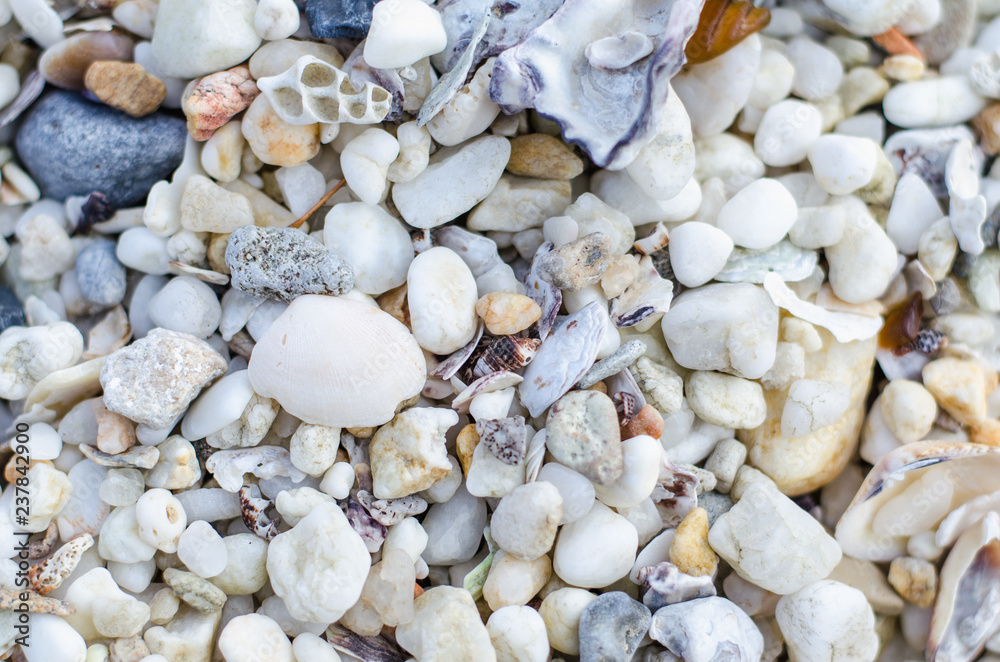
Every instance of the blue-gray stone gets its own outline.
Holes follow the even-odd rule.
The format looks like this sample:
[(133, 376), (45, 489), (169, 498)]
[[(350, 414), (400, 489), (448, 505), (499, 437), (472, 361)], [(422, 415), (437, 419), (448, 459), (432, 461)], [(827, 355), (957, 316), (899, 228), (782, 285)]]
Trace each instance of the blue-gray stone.
[(159, 112), (140, 118), (133, 118), (108, 106), (86, 100), (80, 94), (64, 91), (53, 91), (40, 98), (27, 113), (16, 137), (16, 146), (19, 157), (46, 197), (62, 200), (70, 196), (85, 196), (97, 191), (103, 193), (113, 208), (142, 205), (150, 189), (155, 182), (169, 177), (181, 163), (187, 134), (186, 124), (183, 119)]
[(314, 37), (321, 38), (343, 38), (362, 39), (366, 37), (372, 20), (372, 9), (377, 0), (308, 0), (305, 12), (310, 29)]
[(126, 270), (116, 257), (116, 244), (112, 241), (103, 239), (94, 242), (83, 248), (78, 255), (75, 270), (78, 286), (84, 298), (93, 303), (104, 306), (115, 306), (123, 300), (126, 292)]
[(579, 623), (580, 649), (580, 662), (630, 662), (639, 644), (647, 632), (651, 622), (651, 612), (646, 606), (631, 598), (623, 592), (616, 591), (602, 594), (595, 599), (583, 610)]
[(25, 316), (22, 304), (11, 290), (5, 287), (0, 286), (0, 332), (12, 326), (25, 326)]

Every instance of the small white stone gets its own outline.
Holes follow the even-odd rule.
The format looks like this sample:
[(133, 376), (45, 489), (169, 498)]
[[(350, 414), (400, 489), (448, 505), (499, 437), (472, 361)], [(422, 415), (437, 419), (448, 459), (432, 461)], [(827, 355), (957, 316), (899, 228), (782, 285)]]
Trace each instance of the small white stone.
[(413, 621), (397, 626), (396, 639), (400, 646), (419, 660), (473, 660), (484, 662), (497, 662), (496, 654), (490, 641), (490, 637), (470, 593), (462, 588), (447, 586), (437, 586), (426, 591), (414, 601)]
[(292, 645), (295, 661), (308, 660), (312, 662), (341, 662), (341, 657), (331, 644), (317, 635), (310, 632), (303, 632), (295, 636)]
[(427, 407), (419, 407), (406, 410), (397, 415), (389, 424), (383, 426), (375, 433), (370, 446), (370, 461), (374, 484), (373, 493), (376, 498), (387, 499), (403, 497), (427, 488), (450, 472), (451, 466), (447, 458), (444, 435), (449, 428), (458, 422), (458, 414), (450, 409)]
[(145, 486), (176, 490), (192, 487), (201, 479), (201, 469), (197, 454), (191, 442), (179, 435), (174, 435), (161, 443), (156, 447), (160, 455), (155, 465), (148, 472), (145, 478)]
[(733, 241), (725, 231), (706, 223), (696, 222), (686, 222), (676, 227), (670, 233), (670, 242), (668, 246), (671, 266), (678, 281), (687, 287), (697, 287), (710, 281), (725, 265), (734, 247)]
[(289, 37), (299, 29), (300, 19), (298, 8), (293, 0), (260, 0), (254, 18), (254, 26), (257, 33), (264, 40), (277, 40)]
[(275, 172), (275, 177), (282, 194), (285, 204), (295, 217), (302, 217), (320, 200), (327, 191), (326, 180), (323, 174), (309, 163), (303, 163), (296, 166), (280, 168)]
[[(30, 425), (26, 433), (28, 440), (27, 446), (32, 460), (53, 460), (60, 456), (63, 446), (63, 442), (55, 428), (46, 423), (38, 422)], [(15, 448), (20, 442), (11, 445)]]
[(205, 232), (195, 232), (190, 230), (182, 229), (171, 236), (167, 242), (167, 253), (171, 260), (187, 265), (201, 265), (205, 263), (207, 255), (207, 246), (206, 241), (209, 235)]
[(979, 255), (985, 250), (985, 244), (981, 235), (981, 229), (986, 219), (988, 210), (986, 198), (980, 194), (969, 198), (954, 196), (950, 197), (949, 218), (952, 229), (963, 251), (972, 255)]
[(494, 512), (491, 522), (491, 532), (496, 542), (501, 548), (523, 561), (532, 561), (547, 553), (552, 545), (562, 513), (562, 497), (557, 488), (550, 483), (539, 481), (517, 487), (501, 499)]
[(682, 101), (671, 89), (658, 120), (656, 135), (639, 152), (635, 159), (624, 168), (626, 172), (645, 194), (656, 200), (669, 200), (679, 194), (694, 173), (695, 165), (695, 149), (691, 127), (691, 121)]
[(381, 207), (360, 202), (336, 204), (326, 215), (324, 234), (324, 244), (351, 265), (355, 279), (355, 288), (367, 294), (378, 295), (406, 283), (407, 273), (414, 256), (413, 248), (408, 232), (398, 220), (390, 215)]
[(486, 230), (515, 232), (539, 226), (548, 219), (562, 214), (572, 200), (570, 183), (565, 181), (530, 178), (504, 174), (490, 193), (469, 215), (467, 225), (468, 229), (481, 231)]
[(835, 195), (844, 195), (855, 191), (870, 183), (875, 173), (879, 146), (869, 139), (833, 134), (820, 136), (809, 149), (809, 159), (815, 178), (826, 191)]
[(784, 495), (771, 483), (760, 481), (752, 484), (743, 491), (736, 505), (718, 518), (709, 531), (710, 546), (745, 579), (765, 589), (784, 595), (798, 590), (828, 575), (841, 559), (842, 554), (839, 544), (823, 529), (822, 525)]
[(166, 553), (176, 552), (179, 540), (187, 525), (187, 519), (183, 506), (169, 491), (161, 488), (149, 489), (136, 503), (135, 515), (139, 531), (139, 537), (146, 543)]
[(883, 98), (883, 109), (886, 119), (893, 124), (905, 128), (919, 128), (951, 125), (967, 121), (972, 118), (985, 107), (986, 101), (975, 92), (966, 76), (944, 76), (895, 85)]
[(253, 395), (247, 370), (240, 370), (226, 375), (206, 390), (192, 403), (183, 420), (181, 431), (185, 438), (192, 440), (202, 439), (239, 419)]
[(799, 379), (792, 383), (788, 391), (781, 417), (781, 435), (788, 437), (801, 437), (837, 422), (847, 409), (850, 399), (850, 390), (846, 384), (804, 379)]
[(835, 93), (840, 85), (844, 73), (843, 66), (834, 52), (806, 37), (798, 37), (790, 42), (785, 50), (785, 54), (795, 68), (795, 75), (791, 92), (806, 100), (819, 100), (828, 98)]
[(622, 442), (622, 450), (624, 469), (621, 475), (613, 481), (604, 485), (595, 485), (596, 497), (604, 504), (619, 510), (636, 506), (650, 497), (657, 483), (663, 450), (658, 440), (646, 435), (638, 435)]
[(181, 214), (181, 224), (183, 228), (195, 232), (231, 233), (235, 229), (244, 225), (252, 225), (254, 221), (253, 210), (249, 200), (240, 194), (226, 190), (206, 177), (196, 174), (189, 177), (184, 187), (180, 210)]
[(789, 653), (797, 659), (806, 660), (836, 659), (845, 662), (861, 662), (874, 659), (879, 649), (879, 639), (875, 629), (875, 618), (871, 607), (861, 591), (836, 581), (825, 580), (812, 583), (778, 601), (775, 614), (781, 633), (789, 648)]
[(392, 190), (392, 199), (403, 218), (410, 225), (420, 228), (433, 228), (453, 219), (469, 210), (488, 195), (497, 184), (510, 157), (510, 143), (505, 137), (485, 136), (471, 141), (459, 147), (440, 150), (425, 169), (411, 181), (396, 184)]
[(18, 223), (15, 234), (22, 248), (19, 276), (26, 280), (43, 281), (59, 275), (72, 268), (75, 262), (76, 251), (62, 223), (55, 218), (46, 214), (38, 214), (32, 218)]
[[(312, 476), (321, 476), (334, 465), (340, 442), (341, 429), (319, 425), (300, 423), (289, 442), (290, 459), (293, 465), (304, 472)], [(353, 470), (350, 476), (353, 483)]]
[(571, 655), (578, 655), (580, 651), (579, 644), (579, 620), (586, 606), (598, 596), (581, 588), (567, 587), (550, 592), (543, 600), (537, 612), (542, 618), (546, 627), (549, 643), (555, 650)]
[(206, 173), (219, 182), (227, 183), (235, 180), (240, 176), (243, 150), (246, 144), (239, 121), (230, 121), (215, 131), (213, 135), (205, 142), (201, 152), (201, 164)]
[(394, 69), (409, 66), (424, 58), (444, 50), (447, 44), (447, 36), (439, 12), (418, 0), (396, 0), (389, 5), (373, 9), (371, 25), (364, 47), (364, 59), (372, 67), (382, 69)]
[(562, 497), (562, 516), (559, 525), (577, 521), (588, 513), (592, 508), (595, 496), (594, 484), (581, 474), (563, 465), (553, 462), (549, 462), (541, 467), (537, 477), (537, 481), (545, 481), (554, 485), (559, 491)]
[(800, 207), (796, 222), (789, 231), (789, 239), (793, 244), (802, 248), (811, 249), (824, 248), (838, 243), (842, 239), (845, 222), (846, 213), (843, 207), (837, 206), (821, 206), (819, 207)]
[(752, 429), (762, 424), (766, 416), (767, 408), (764, 398), (763, 390), (759, 384), (737, 377), (715, 372), (699, 371), (691, 374), (685, 387), (688, 402), (691, 408), (701, 419), (718, 426), (733, 429)]
[(904, 379), (893, 379), (883, 390), (880, 399), (882, 416), (885, 423), (894, 436), (904, 443), (908, 443), (920, 440), (930, 432), (937, 414), (937, 406), (933, 395), (920, 383)]
[(764, 114), (756, 133), (754, 144), (755, 152), (766, 165), (777, 167), (793, 165), (805, 160), (809, 149), (820, 136), (822, 120), (820, 113), (814, 105), (794, 100), (786, 100), (771, 106)]
[(763, 178), (751, 183), (736, 193), (720, 210), (717, 221), (717, 226), (731, 237), (736, 245), (756, 249), (767, 248), (781, 240), (796, 221), (798, 210), (796, 202), (789, 191), (775, 179)]
[(199, 520), (191, 523), (180, 537), (177, 550), (178, 558), (193, 572), (199, 576), (205, 578), (213, 577), (221, 573), (225, 568), (228, 562), (228, 551), (222, 538), (208, 522)]
[[(752, 88), (747, 102), (748, 106), (764, 111), (786, 98), (791, 90), (795, 74), (794, 66), (784, 54), (778, 50), (771, 48), (765, 48), (761, 53), (759, 66), (756, 72)], [(772, 24), (774, 21), (774, 14), (772, 10)]]
[(347, 498), (354, 483), (355, 477), (355, 473), (353, 468), (348, 462), (337, 462), (325, 473), (320, 485), (321, 490), (337, 499), (342, 499)]
[(917, 252), (921, 236), (937, 221), (944, 216), (934, 194), (924, 180), (916, 173), (906, 172), (899, 178), (886, 222), (886, 232), (901, 254), (912, 255)]
[(170, 258), (167, 252), (167, 238), (158, 236), (144, 226), (129, 229), (122, 233), (119, 237), (116, 249), (116, 255), (121, 263), (127, 267), (149, 274), (164, 275), (168, 273), (168, 264)]
[(843, 237), (840, 242), (827, 248), (825, 252), (830, 267), (829, 274), (830, 285), (837, 296), (848, 303), (862, 303), (881, 296), (885, 291), (897, 267), (897, 257), (896, 248), (878, 223), (865, 213), (855, 213), (848, 211)]
[(603, 504), (596, 502), (590, 512), (582, 518), (563, 527), (555, 548), (553, 567), (557, 575), (569, 584), (586, 588), (593, 588), (606, 586), (626, 576), (634, 563), (638, 545), (638, 535), (634, 526)]
[(480, 134), (487, 129), (500, 112), (500, 107), (489, 98), (489, 87), (495, 58), (490, 58), (480, 66), (470, 81), (458, 91), (425, 126), (436, 142), (444, 146), (454, 146)]
[(233, 662), (261, 657), (265, 652), (269, 662), (295, 662), (296, 658), (291, 643), (279, 624), (267, 616), (257, 613), (239, 615), (228, 622), (219, 635), (218, 647), (226, 662)]
[(371, 564), (371, 558), (363, 540), (352, 528), (345, 515), (335, 503), (326, 503), (317, 507), (290, 530), (275, 537), (268, 546), (267, 573), (276, 594), (284, 600), (290, 614), (301, 621), (329, 623), (338, 620), (359, 598)]
[(386, 189), (386, 179), (389, 167), (396, 159), (399, 154), (399, 143), (392, 135), (381, 129), (372, 128), (367, 130), (349, 142), (341, 153), (340, 164), (346, 180), (352, 192), (365, 203), (374, 205), (380, 202)]
[[(253, 27), (256, 5), (252, 0), (220, 1), (163, 0), (160, 4), (152, 40), (153, 53), (160, 68), (166, 75), (189, 79), (229, 68), (246, 60), (262, 42)], [(217, 26), (226, 26), (224, 31)]]
[(526, 477), (525, 464), (511, 465), (505, 463), (499, 459), (488, 449), (484, 443), (479, 443), (475, 449), (466, 479), (466, 486), (470, 494), (481, 497), (501, 498), (519, 485), (524, 484)]
[(212, 288), (202, 281), (190, 276), (181, 276), (173, 279), (151, 299), (149, 313), (152, 320), (159, 327), (189, 334), (201, 338), (207, 338), (218, 328), (222, 314), (222, 308)]
[(410, 181), (420, 174), (427, 166), (429, 162), (430, 149), (432, 142), (430, 134), (426, 127), (419, 126), (416, 121), (411, 121), (397, 126), (396, 138), (399, 144), (399, 155), (394, 163), (389, 167), (387, 175), (388, 180), (395, 183), (402, 183)]
[(758, 34), (749, 36), (725, 53), (705, 63), (692, 66), (675, 77), (671, 83), (690, 117), (693, 131), (696, 136), (716, 136), (732, 124), (740, 109), (745, 105), (753, 87), (754, 75), (761, 60), (761, 41)]
[(426, 251), (415, 257), (409, 267), (407, 280), (408, 286), (407, 296), (411, 315), (411, 326), (414, 336), (421, 347), (437, 354), (447, 355), (461, 348), (472, 339), (476, 330), (477, 320), (475, 305), (479, 298), (476, 283), (472, 273), (460, 257), (448, 248), (440, 246)]
[(485, 501), (472, 495), (461, 485), (450, 500), (430, 506), (422, 525), (429, 539), (421, 557), (430, 565), (450, 565), (467, 561), (473, 557), (479, 549), (487, 519), (487, 509)]
[(497, 656), (497, 662), (547, 662), (550, 650), (545, 622), (539, 612), (531, 607), (510, 605), (499, 609), (491, 614), (486, 624), (489, 635)]
[(728, 494), (734, 481), (739, 468), (744, 464), (747, 454), (747, 449), (745, 445), (735, 439), (724, 439), (718, 443), (712, 453), (706, 461), (705, 469), (712, 472), (717, 481), (716, 490), (724, 494)]

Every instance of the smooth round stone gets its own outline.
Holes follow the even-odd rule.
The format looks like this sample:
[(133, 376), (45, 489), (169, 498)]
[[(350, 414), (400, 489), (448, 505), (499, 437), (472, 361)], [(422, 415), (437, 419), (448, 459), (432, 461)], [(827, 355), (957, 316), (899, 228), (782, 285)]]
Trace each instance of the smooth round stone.
[(572, 655), (580, 654), (579, 635), (579, 622), (584, 609), (598, 597), (594, 594), (581, 588), (567, 587), (554, 591), (544, 598), (538, 612), (545, 624), (550, 645), (558, 651)]
[(883, 109), (886, 119), (893, 124), (905, 128), (917, 128), (953, 125), (970, 120), (985, 107), (987, 101), (976, 93), (965, 74), (924, 79), (920, 81), (899, 84), (891, 88), (883, 100)]
[(825, 99), (836, 93), (844, 74), (843, 66), (834, 52), (806, 37), (799, 37), (790, 42), (784, 53), (796, 69), (791, 92), (806, 100), (820, 100)]
[(692, 221), (679, 225), (671, 231), (668, 247), (671, 267), (677, 280), (686, 287), (697, 287), (708, 282), (724, 268), (734, 247), (734, 242), (726, 232), (707, 223)]
[(110, 468), (107, 473), (99, 488), (99, 494), (102, 501), (112, 506), (126, 506), (133, 505), (144, 492), (145, 487), (143, 474), (138, 470), (133, 468)]
[(257, 4), (252, 0), (161, 0), (152, 39), (153, 54), (160, 69), (167, 76), (190, 79), (230, 68), (246, 60), (261, 45), (261, 38), (253, 27)]
[(78, 662), (87, 658), (87, 645), (83, 637), (64, 619), (55, 615), (44, 613), (36, 613), (31, 616), (31, 630), (32, 638), (31, 645), (22, 647), (25, 659), (29, 662)]
[(880, 297), (888, 287), (897, 265), (897, 255), (896, 248), (880, 225), (867, 214), (854, 214), (849, 209), (841, 241), (824, 249), (829, 265), (829, 281), (835, 295), (849, 303), (862, 303)]
[(363, 202), (374, 206), (381, 200), (386, 188), (386, 179), (389, 167), (396, 159), (400, 151), (400, 145), (392, 135), (382, 129), (368, 129), (348, 143), (341, 153), (340, 163), (344, 178), (353, 193)]
[(762, 386), (753, 381), (716, 372), (698, 371), (690, 376), (685, 387), (689, 405), (696, 415), (703, 420), (717, 426), (733, 429), (753, 429), (763, 423), (767, 412), (767, 407)]
[(832, 659), (857, 660), (874, 659), (879, 649), (879, 639), (875, 629), (875, 618), (871, 607), (861, 591), (836, 581), (825, 580), (813, 583), (780, 599), (774, 612), (778, 625), (791, 653), (796, 659), (807, 660)]
[(390, 215), (381, 207), (360, 202), (336, 204), (326, 216), (324, 228), (324, 245), (336, 253), (354, 269), (355, 288), (367, 294), (378, 295), (403, 284), (407, 279), (407, 272), (415, 256), (408, 232), (399, 221)]
[(585, 588), (597, 588), (606, 586), (626, 576), (634, 563), (638, 546), (638, 533), (630, 522), (601, 503), (595, 503), (590, 512), (580, 520), (563, 526), (555, 548), (553, 568), (558, 576), (569, 584)]
[(77, 283), (81, 293), (88, 301), (103, 306), (112, 306), (122, 302), (126, 293), (126, 270), (115, 255), (116, 247), (115, 243), (109, 240), (98, 240), (88, 245), (80, 251), (77, 257), (75, 272)]
[(751, 183), (736, 193), (729, 201), (724, 204), (718, 215), (717, 226), (729, 235), (737, 246), (754, 249), (762, 249), (772, 246), (784, 237), (797, 219), (798, 207), (792, 194), (778, 181), (770, 178), (762, 178)]
[(908, 443), (920, 440), (930, 432), (937, 414), (937, 406), (933, 395), (919, 382), (902, 379), (893, 379), (883, 390), (881, 398), (881, 410), (884, 421), (895, 436), (904, 443)]
[(822, 118), (818, 109), (811, 104), (793, 100), (784, 100), (770, 107), (764, 114), (758, 127), (754, 142), (755, 153), (766, 165), (775, 167), (790, 166), (805, 160), (809, 147), (821, 136)]
[(216, 330), (221, 320), (222, 308), (214, 291), (204, 282), (189, 276), (181, 276), (173, 279), (153, 297), (150, 303), (150, 316), (154, 323), (163, 328), (190, 334), (200, 338), (206, 338)]
[(158, 112), (142, 118), (134, 118), (102, 104), (90, 102), (76, 93), (57, 91), (46, 95), (32, 106), (18, 130), (16, 145), (18, 155), (45, 197), (63, 200), (70, 196), (86, 196), (95, 191), (103, 193), (114, 208), (142, 205), (154, 182), (169, 178), (181, 163), (187, 132), (184, 120)]
[(224, 540), (208, 522), (203, 520), (199, 520), (191, 523), (180, 537), (177, 552), (178, 557), (189, 569), (200, 577), (207, 578), (218, 575), (225, 569), (228, 562), (228, 553)]
[(446, 502), (431, 506), (422, 524), (429, 538), (422, 556), (428, 565), (450, 565), (467, 561), (474, 556), (480, 545), (483, 529), (487, 521), (487, 510), (485, 501), (473, 496), (462, 486), (455, 493), (453, 497)]
[(581, 474), (561, 464), (554, 462), (549, 462), (540, 469), (536, 481), (540, 482), (544, 481), (550, 483), (556, 487), (562, 497), (562, 516), (559, 521), (560, 525), (576, 521), (586, 515), (592, 508), (595, 497), (595, 489), (593, 484)]
[(809, 149), (809, 160), (813, 170), (813, 174), (820, 186), (829, 193), (835, 195), (847, 195), (867, 185), (875, 174), (879, 146), (869, 139), (843, 135), (827, 134), (817, 139)]
[(536, 481), (516, 488), (501, 499), (491, 519), (491, 529), (494, 539), (501, 548), (523, 561), (532, 561), (547, 553), (552, 545), (562, 513), (562, 497), (557, 488), (549, 483)]
[(25, 326), (25, 315), (23, 307), (21, 303), (10, 289), (0, 286), (0, 332), (12, 326)]
[(437, 354), (446, 355), (459, 349), (468, 343), (475, 335), (477, 323), (475, 308), (479, 296), (475, 279), (465, 262), (452, 250), (440, 246), (427, 250), (414, 258), (408, 269), (407, 292), (413, 335), (422, 348)]
[(127, 267), (149, 274), (164, 275), (168, 274), (168, 264), (171, 259), (167, 252), (167, 237), (160, 237), (144, 226), (128, 229), (119, 236), (116, 252), (117, 257), (121, 263)]
[(248, 660), (261, 656), (266, 651), (267, 659), (271, 662), (296, 662), (291, 643), (279, 624), (268, 616), (256, 613), (239, 615), (226, 624), (219, 636), (218, 647), (226, 662), (235, 662), (239, 660)]
[(608, 484), (618, 478), (623, 470), (623, 464), (617, 413), (611, 398), (597, 391), (572, 391), (564, 396), (551, 407), (546, 422), (546, 447), (556, 460), (583, 475), (595, 483)]
[(225, 376), (200, 395), (192, 404), (182, 422), (181, 432), (184, 438), (191, 440), (202, 439), (239, 419), (253, 395), (253, 391), (247, 370), (241, 370)]
[(493, 646), (497, 654), (497, 662), (546, 662), (549, 657), (550, 648), (544, 620), (537, 610), (525, 605), (513, 605), (500, 608), (491, 614), (486, 625)]
[(619, 509), (634, 507), (649, 498), (655, 487), (658, 479), (662, 447), (658, 440), (646, 435), (639, 435), (621, 442), (624, 470), (616, 480), (606, 485), (595, 485), (597, 498), (606, 505)]
[(57, 431), (51, 425), (39, 422), (30, 425), (27, 434), (30, 440), (29, 445), (31, 460), (53, 460), (59, 456), (62, 450), (63, 442)]

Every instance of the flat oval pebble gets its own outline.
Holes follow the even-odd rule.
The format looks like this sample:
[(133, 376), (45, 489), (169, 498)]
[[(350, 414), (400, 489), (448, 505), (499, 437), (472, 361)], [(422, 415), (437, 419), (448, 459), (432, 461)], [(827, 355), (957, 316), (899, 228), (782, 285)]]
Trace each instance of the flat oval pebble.
[(418, 255), (410, 264), (407, 279), (408, 285), (407, 294), (414, 336), (421, 347), (437, 354), (448, 354), (461, 348), (472, 339), (477, 327), (476, 317), (477, 287), (471, 271), (457, 254), (445, 247), (435, 247)]

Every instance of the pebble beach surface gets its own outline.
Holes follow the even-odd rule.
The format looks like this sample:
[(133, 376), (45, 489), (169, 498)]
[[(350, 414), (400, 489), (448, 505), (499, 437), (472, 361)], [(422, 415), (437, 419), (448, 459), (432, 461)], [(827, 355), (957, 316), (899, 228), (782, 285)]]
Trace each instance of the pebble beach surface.
[(31, 662), (1000, 662), (1000, 69), (1000, 0), (0, 0), (0, 646), (0, 659)]

